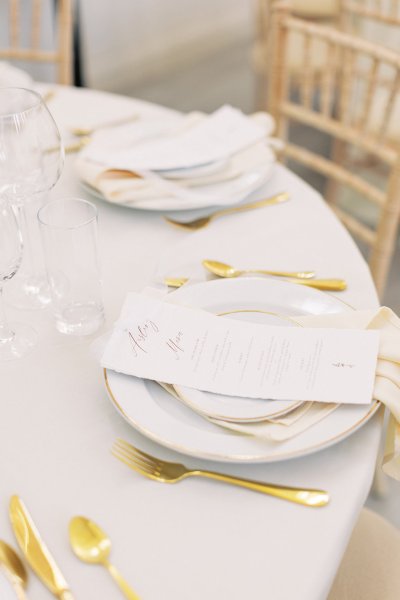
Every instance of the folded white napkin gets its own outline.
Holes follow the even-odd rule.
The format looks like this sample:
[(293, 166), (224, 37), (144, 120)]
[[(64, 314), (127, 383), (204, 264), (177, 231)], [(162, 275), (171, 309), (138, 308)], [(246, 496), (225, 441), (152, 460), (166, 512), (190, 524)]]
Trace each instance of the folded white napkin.
[(33, 80), (31, 76), (27, 73), (21, 69), (17, 68), (6, 62), (0, 60), (0, 87), (20, 87), (31, 88)]
[(274, 127), (273, 119), (267, 113), (260, 113), (247, 117), (233, 107), (224, 107), (209, 117), (195, 112), (184, 117), (179, 115), (163, 120), (138, 120), (128, 125), (104, 129), (95, 133), (91, 143), (80, 153), (76, 165), (79, 177), (111, 202), (145, 207), (160, 201), (160, 207), (168, 201), (168, 208), (190, 208), (239, 202), (264, 182), (275, 160), (274, 141), (268, 138)]
[(224, 106), (211, 115), (196, 119), (192, 126), (173, 130), (162, 135), (135, 135), (135, 130), (141, 127), (139, 122), (136, 128), (133, 123), (130, 128), (116, 128), (111, 139), (109, 131), (104, 130), (94, 137), (92, 143), (87, 146), (82, 153), (86, 158), (110, 168), (125, 170), (155, 171), (188, 168), (211, 163), (229, 157), (263, 139), (273, 131), (273, 118), (267, 115), (262, 125), (259, 119), (252, 119), (230, 106)]

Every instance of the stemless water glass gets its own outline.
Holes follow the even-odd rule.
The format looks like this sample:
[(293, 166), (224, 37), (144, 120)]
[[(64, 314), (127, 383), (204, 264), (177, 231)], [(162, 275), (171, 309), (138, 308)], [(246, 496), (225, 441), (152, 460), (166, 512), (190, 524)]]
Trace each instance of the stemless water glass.
[(59, 132), (55, 123), (40, 95), (33, 91), (21, 88), (1, 88), (0, 93), (0, 193), (5, 193), (16, 210), (24, 244), (24, 253), (20, 272), (7, 293), (8, 300), (20, 308), (41, 308), (49, 303), (50, 297), (44, 270), (36, 216), (39, 205), (43, 204), (44, 195), (53, 187), (58, 180), (63, 166), (64, 155)]
[(97, 208), (91, 203), (80, 199), (68, 198), (49, 202), (39, 210), (38, 217), (44, 249), (47, 274), (52, 297), (52, 305), (57, 328), (61, 333), (81, 335), (93, 334), (102, 324), (104, 319), (97, 247)]
[(3, 195), (0, 195), (0, 360), (6, 360), (18, 358), (26, 353), (35, 345), (37, 337), (35, 331), (30, 326), (19, 323), (8, 323), (5, 314), (2, 300), (3, 284), (14, 277), (21, 263), (22, 251), (22, 240), (18, 224), (12, 206)]

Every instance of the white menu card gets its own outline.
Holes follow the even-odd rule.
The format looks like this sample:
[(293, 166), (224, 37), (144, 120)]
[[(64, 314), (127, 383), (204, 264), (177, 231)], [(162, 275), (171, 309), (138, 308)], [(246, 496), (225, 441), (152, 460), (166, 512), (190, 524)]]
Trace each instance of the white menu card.
[(102, 358), (102, 367), (143, 378), (177, 384), (217, 393), (255, 398), (362, 404), (371, 402), (372, 398), (379, 341), (379, 331), (283, 327), (255, 324), (217, 316), (202, 310), (174, 304), (132, 292), (128, 296)]

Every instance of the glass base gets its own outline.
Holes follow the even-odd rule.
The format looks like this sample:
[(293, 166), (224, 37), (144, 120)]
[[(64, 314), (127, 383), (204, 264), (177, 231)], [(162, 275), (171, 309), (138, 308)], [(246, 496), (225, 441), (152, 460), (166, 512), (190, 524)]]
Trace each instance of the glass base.
[(0, 361), (13, 360), (21, 357), (31, 351), (36, 344), (38, 339), (37, 332), (31, 327), (22, 323), (11, 322), (7, 326), (13, 334), (13, 336), (3, 341), (0, 340)]
[(17, 308), (27, 310), (34, 310), (46, 308), (50, 304), (51, 299), (49, 286), (45, 278), (24, 276), (19, 276), (8, 285), (5, 294), (6, 302)]
[(74, 303), (66, 307), (60, 312), (57, 311), (55, 315), (56, 321), (56, 327), (60, 333), (72, 335), (90, 335), (94, 333), (100, 328), (104, 321), (104, 314), (102, 306), (95, 303)]

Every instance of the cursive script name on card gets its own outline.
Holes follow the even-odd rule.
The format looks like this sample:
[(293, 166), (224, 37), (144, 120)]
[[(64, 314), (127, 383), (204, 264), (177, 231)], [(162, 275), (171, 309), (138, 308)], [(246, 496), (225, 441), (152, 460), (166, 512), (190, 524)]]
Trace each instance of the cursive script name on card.
[(182, 345), (183, 332), (179, 331), (176, 336), (172, 337), (169, 338), (166, 342), (167, 347), (172, 351), (175, 356), (176, 360), (179, 360), (180, 356), (179, 355), (184, 352)]
[(135, 357), (137, 357), (141, 352), (147, 354), (146, 343), (151, 335), (159, 333), (159, 329), (155, 322), (149, 319), (132, 330), (127, 331), (131, 345), (132, 350)]

